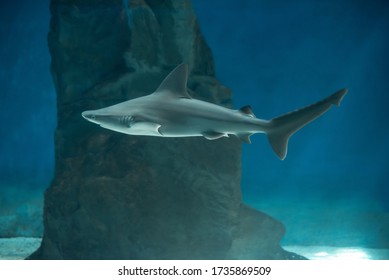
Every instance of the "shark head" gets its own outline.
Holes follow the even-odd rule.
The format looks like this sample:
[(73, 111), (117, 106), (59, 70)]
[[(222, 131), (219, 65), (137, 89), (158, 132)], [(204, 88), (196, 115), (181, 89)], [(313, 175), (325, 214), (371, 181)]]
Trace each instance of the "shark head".
[(90, 111), (86, 111), (82, 112), (82, 117), (91, 122), (99, 125), (102, 127), (117, 131), (130, 130), (135, 123), (135, 117), (131, 115), (119, 115), (110, 113), (103, 110), (92, 110)]
[(187, 92), (186, 86), (188, 75), (188, 64), (181, 64), (174, 69), (162, 82), (155, 92), (149, 95), (137, 98), (111, 106), (96, 110), (85, 111), (81, 114), (83, 118), (104, 128), (123, 133), (133, 135), (163, 136), (160, 129), (165, 118), (158, 113), (159, 109), (166, 105), (167, 101), (179, 100), (183, 98), (188, 99), (192, 99)]
[(161, 136), (159, 129), (161, 125), (147, 121), (140, 117), (134, 115), (113, 113), (104, 109), (87, 111), (82, 112), (82, 117), (91, 122), (99, 125), (104, 128), (115, 131), (127, 134), (134, 135), (150, 135)]
[(83, 113), (81, 114), (83, 118), (91, 122), (98, 124), (100, 124), (97, 118), (97, 116), (95, 112), (96, 111), (83, 111), (85, 112), (81, 112)]

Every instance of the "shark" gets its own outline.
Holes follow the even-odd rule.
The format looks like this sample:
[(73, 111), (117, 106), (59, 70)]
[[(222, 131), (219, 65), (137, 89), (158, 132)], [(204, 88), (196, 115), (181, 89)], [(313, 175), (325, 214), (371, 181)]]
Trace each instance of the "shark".
[(82, 117), (91, 122), (99, 125), (103, 128), (122, 133), (132, 135), (154, 136), (161, 137), (203, 137), (209, 140), (214, 140), (234, 135), (246, 143), (251, 143), (250, 136), (256, 133), (263, 133), (267, 135), (269, 143), (279, 159), (284, 160), (287, 154), (289, 138), (303, 127), (324, 114), (334, 105), (339, 106), (348, 90), (344, 88), (313, 104), (276, 117), (269, 120), (256, 118), (250, 106), (245, 106), (237, 110), (231, 109), (193, 98), (189, 94), (187, 89), (188, 71), (188, 64), (180, 64), (170, 72), (155, 91), (148, 95), (133, 99), (111, 106), (95, 110), (82, 111)]

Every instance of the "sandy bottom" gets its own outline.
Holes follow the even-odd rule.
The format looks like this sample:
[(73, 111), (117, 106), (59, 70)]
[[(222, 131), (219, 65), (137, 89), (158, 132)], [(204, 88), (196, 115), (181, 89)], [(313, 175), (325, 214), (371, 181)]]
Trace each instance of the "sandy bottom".
[[(369, 259), (376, 260), (389, 260), (389, 249), (374, 249), (358, 247), (351, 248), (341, 247), (317, 246), (284, 246), (284, 249), (301, 255), (313, 260), (341, 260)], [(20, 260), (24, 259), (36, 250), (40, 246), (41, 240), (40, 238), (25, 238), (19, 237), (17, 238), (4, 238), (0, 239), (0, 260)]]
[(41, 238), (32, 238), (19, 237), (15, 238), (0, 238), (0, 260), (20, 260), (24, 259), (36, 250), (40, 246), (41, 242)]
[(389, 260), (389, 249), (375, 249), (359, 247), (341, 247), (319, 246), (284, 246), (283, 248), (288, 251), (296, 253), (305, 257), (312, 260), (355, 260), (359, 259), (382, 260)]

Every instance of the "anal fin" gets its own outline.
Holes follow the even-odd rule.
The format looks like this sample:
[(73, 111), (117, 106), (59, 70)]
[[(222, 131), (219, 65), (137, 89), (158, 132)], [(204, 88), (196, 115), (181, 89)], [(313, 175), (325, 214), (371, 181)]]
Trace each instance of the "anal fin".
[(254, 133), (239, 133), (241, 134), (236, 134), (237, 137), (242, 141), (248, 144), (251, 144), (250, 136)]

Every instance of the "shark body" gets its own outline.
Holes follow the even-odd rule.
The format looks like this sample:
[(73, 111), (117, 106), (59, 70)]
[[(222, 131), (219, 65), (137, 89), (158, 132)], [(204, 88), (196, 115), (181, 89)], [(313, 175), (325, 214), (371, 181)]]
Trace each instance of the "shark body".
[(320, 101), (308, 106), (269, 120), (257, 119), (248, 105), (238, 110), (234, 110), (192, 98), (187, 92), (188, 64), (181, 64), (174, 69), (163, 81), (155, 92), (149, 95), (134, 99), (101, 109), (82, 112), (82, 116), (89, 121), (97, 124), (104, 128), (131, 135), (141, 135), (165, 137), (187, 137), (202, 136), (209, 140), (213, 140), (234, 135), (246, 143), (250, 143), (250, 136), (255, 133), (265, 133), (276, 155), (282, 160), (286, 157), (289, 138), (301, 128), (325, 113), (334, 105), (339, 106), (341, 101), (347, 92), (347, 88), (340, 90)]

